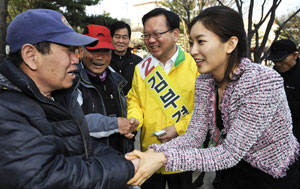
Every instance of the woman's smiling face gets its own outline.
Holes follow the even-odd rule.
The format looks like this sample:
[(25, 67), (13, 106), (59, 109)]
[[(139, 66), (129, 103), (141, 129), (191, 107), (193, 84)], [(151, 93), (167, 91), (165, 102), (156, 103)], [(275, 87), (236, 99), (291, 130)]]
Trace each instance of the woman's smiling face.
[(192, 56), (196, 62), (198, 69), (199, 73), (212, 73), (215, 79), (222, 78), (224, 74), (227, 67), (229, 57), (228, 50), (228, 42), (222, 42), (216, 34), (209, 30), (203, 25), (201, 21), (197, 21), (192, 27), (190, 33), (190, 40), (189, 38), (190, 46), (190, 52)]

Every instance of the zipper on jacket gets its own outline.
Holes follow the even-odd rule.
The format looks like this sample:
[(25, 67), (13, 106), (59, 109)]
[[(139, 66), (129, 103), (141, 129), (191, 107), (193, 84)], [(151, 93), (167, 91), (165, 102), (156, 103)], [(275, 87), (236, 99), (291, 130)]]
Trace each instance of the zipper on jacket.
[(73, 118), (72, 114), (71, 116), (74, 120), (79, 129), (81, 133), (82, 139), (84, 144), (85, 156), (87, 161), (89, 157), (88, 155), (88, 151), (87, 144), (85, 139), (84, 134), (81, 127), (80, 126), (78, 122), (77, 124), (77, 121)]
[(68, 115), (69, 115), (72, 120), (74, 120), (75, 123), (78, 128), (79, 128), (81, 135), (84, 147), (85, 155), (87, 161), (89, 157), (88, 154), (87, 144), (85, 139), (84, 134), (80, 126), (74, 118), (69, 112), (65, 110), (66, 109), (59, 106), (61, 106), (60, 104), (56, 104), (52, 103), (52, 100), (51, 103), (46, 101), (45, 101), (37, 96), (33, 91), (29, 85), (27, 85), (27, 87), (38, 100), (46, 104), (48, 104), (56, 107), (64, 112)]

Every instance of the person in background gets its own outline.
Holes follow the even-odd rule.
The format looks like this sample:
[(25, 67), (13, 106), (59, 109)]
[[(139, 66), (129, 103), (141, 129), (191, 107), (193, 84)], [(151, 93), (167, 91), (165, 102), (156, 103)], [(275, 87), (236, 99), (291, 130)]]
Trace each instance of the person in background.
[[(126, 85), (127, 81), (110, 67), (109, 66), (111, 59), (111, 54), (114, 49), (112, 43), (112, 39), (110, 35), (110, 31), (104, 26), (89, 24), (82, 33), (87, 36), (93, 37), (98, 39), (97, 45), (91, 46), (83, 46), (79, 48), (80, 55), (82, 62), (80, 72), (80, 80), (78, 100), (87, 118), (90, 132), (90, 135), (100, 141), (110, 146), (124, 154), (134, 149), (134, 142), (132, 138), (133, 136), (128, 138), (114, 131), (121, 130), (116, 126), (125, 125), (131, 126), (134, 131), (137, 125), (132, 118), (131, 120), (126, 119), (126, 102), (125, 97), (122, 92), (122, 88)], [(112, 127), (106, 131), (104, 125)], [(104, 124), (100, 124), (101, 119), (106, 120)], [(100, 123), (97, 126), (96, 123)]]
[[(135, 151), (126, 155), (128, 159), (139, 158), (139, 170), (127, 184), (140, 185), (158, 169), (164, 165), (168, 171), (192, 171), (196, 170), (205, 171), (216, 171), (216, 178), (214, 182), (214, 189), (287, 189), (299, 189), (299, 174), (297, 167), (299, 156), (299, 144), (292, 131), (292, 120), (285, 92), (283, 79), (277, 72), (270, 68), (252, 62), (247, 57), (247, 43), (242, 16), (231, 8), (224, 6), (214, 6), (204, 10), (197, 16), (193, 20), (189, 26), (190, 44), (190, 51), (197, 64), (198, 70), (201, 73), (196, 82), (195, 103), (192, 117), (186, 133), (166, 143), (151, 145), (146, 152)], [(200, 148), (208, 135), (210, 139), (208, 148)]]
[(127, 81), (127, 83), (123, 89), (123, 92), (125, 96), (127, 95), (132, 86), (132, 80), (135, 66), (142, 60), (142, 58), (132, 53), (129, 47), (131, 36), (131, 30), (130, 26), (126, 23), (122, 21), (117, 21), (110, 26), (110, 33), (112, 37), (112, 43), (114, 47), (114, 49), (112, 53), (112, 56), (110, 65), (113, 69), (124, 77)]
[[(144, 27), (144, 33), (143, 38), (150, 55), (136, 66), (131, 89), (128, 94), (128, 98), (127, 102), (128, 106), (128, 118), (134, 118), (138, 120), (139, 124), (138, 128), (141, 128), (141, 147), (142, 151), (146, 151), (151, 144), (159, 144), (164, 143), (185, 133), (188, 125), (191, 118), (194, 101), (195, 82), (198, 74), (196, 65), (190, 54), (184, 52), (176, 43), (178, 41), (180, 32), (179, 27), (180, 19), (178, 15), (171, 11), (162, 8), (158, 8), (152, 10), (143, 16), (142, 20)], [(166, 171), (162, 168), (141, 186), (142, 189), (165, 189), (167, 182), (169, 189), (183, 189), (192, 188), (192, 172), (180, 172)]]
[[(274, 68), (283, 78), (284, 82), (284, 86), (287, 97), (289, 107), (291, 111), (293, 126), (293, 132), (299, 142), (300, 140), (300, 81), (300, 60), (298, 54), (298, 50), (295, 43), (288, 39), (281, 39), (283, 40), (276, 41), (271, 45), (270, 49), (270, 53), (267, 59), (273, 61), (275, 65)], [(298, 169), (300, 174), (300, 164)]]
[(273, 61), (275, 65), (274, 68), (284, 79), (284, 86), (292, 116), (293, 122), (293, 128), (294, 134), (300, 142), (300, 81), (300, 60), (298, 56), (298, 50), (295, 43), (293, 41), (286, 39), (276, 41), (271, 45), (270, 49), (270, 53), (267, 59)]
[(122, 154), (104, 144), (91, 140), (84, 115), (73, 94), (78, 83), (78, 79), (75, 74), (79, 60), (75, 53), (75, 49), (79, 46), (93, 44), (98, 40), (75, 32), (62, 14), (56, 11), (47, 9), (30, 9), (16, 16), (7, 29), (6, 41), (10, 48), (10, 53), (0, 65), (0, 150), (1, 154), (0, 163), (0, 182), (1, 188), (122, 188), (130, 178), (134, 176), (135, 168), (133, 163), (126, 160)]

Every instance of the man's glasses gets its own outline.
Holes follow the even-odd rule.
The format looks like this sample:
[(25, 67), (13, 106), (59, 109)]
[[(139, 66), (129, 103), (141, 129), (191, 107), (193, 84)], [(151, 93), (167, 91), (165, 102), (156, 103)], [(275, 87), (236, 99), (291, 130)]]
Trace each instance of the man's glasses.
[(164, 34), (173, 30), (174, 29), (170, 29), (168, 30), (163, 32), (159, 32), (151, 34), (145, 34), (141, 36), (144, 40), (148, 40), (152, 37), (151, 36), (156, 39), (159, 39), (160, 38), (162, 34)]

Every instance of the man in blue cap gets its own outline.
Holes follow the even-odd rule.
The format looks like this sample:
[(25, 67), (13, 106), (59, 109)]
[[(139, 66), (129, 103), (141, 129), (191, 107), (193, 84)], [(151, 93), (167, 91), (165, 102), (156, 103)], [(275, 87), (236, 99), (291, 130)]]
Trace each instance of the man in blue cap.
[(10, 47), (10, 54), (0, 65), (0, 153), (0, 184), (2, 188), (108, 188), (115, 189), (125, 187), (126, 183), (134, 174), (137, 162), (132, 162), (125, 160), (122, 154), (99, 142), (93, 142), (90, 138), (85, 118), (81, 109), (75, 98), (74, 92), (78, 82), (75, 74), (79, 60), (75, 53), (75, 47), (87, 45), (97, 42), (97, 39), (74, 32), (63, 15), (53, 10), (41, 9), (33, 9), (20, 14), (8, 25), (6, 40)]

